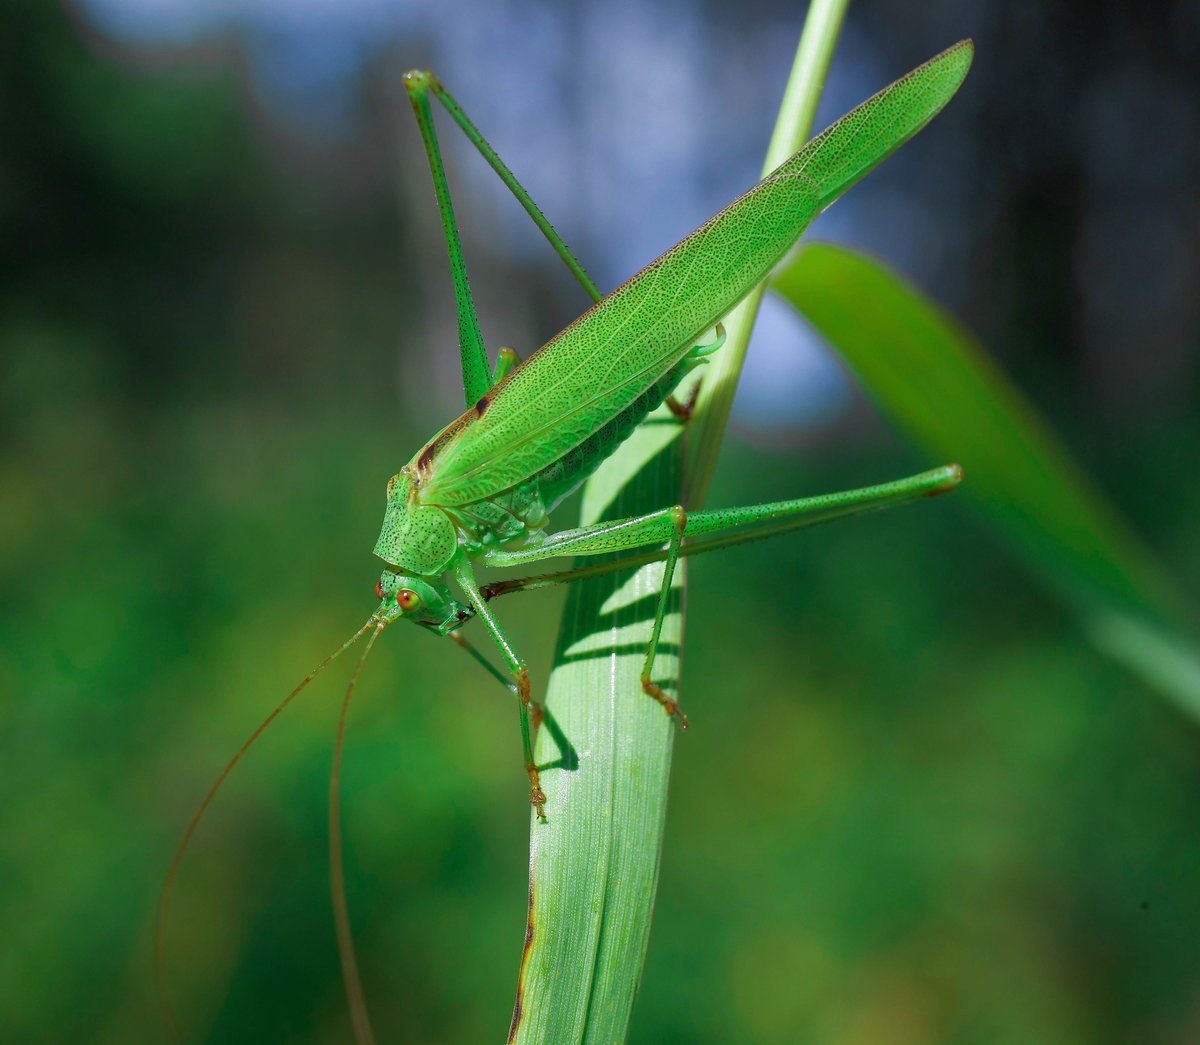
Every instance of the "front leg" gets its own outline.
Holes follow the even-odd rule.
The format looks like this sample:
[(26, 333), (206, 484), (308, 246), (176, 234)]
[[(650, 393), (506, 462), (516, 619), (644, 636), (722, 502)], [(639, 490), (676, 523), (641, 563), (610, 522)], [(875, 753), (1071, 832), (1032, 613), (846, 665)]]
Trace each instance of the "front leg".
[(516, 685), (506, 677), (477, 650), (458, 630), (444, 633), (444, 637), (464, 651), (507, 691), (511, 693), (516, 693), (517, 689)]
[(464, 559), (454, 569), (456, 579), (467, 595), (478, 616), (488, 629), (512, 672), (516, 684), (525, 766), (530, 782), (530, 800), (540, 821), (547, 821), (544, 812), (545, 796), (540, 787), (539, 773), (534, 759), (531, 717), (540, 722), (541, 707), (532, 701), (529, 674), (524, 660), (515, 650), (490, 611), (480, 591), (470, 564)]

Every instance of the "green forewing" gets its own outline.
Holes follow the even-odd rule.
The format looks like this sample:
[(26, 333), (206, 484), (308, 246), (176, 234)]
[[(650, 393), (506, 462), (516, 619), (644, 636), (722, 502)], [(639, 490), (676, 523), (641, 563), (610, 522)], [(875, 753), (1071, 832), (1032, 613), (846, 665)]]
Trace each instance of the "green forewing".
[(423, 503), (450, 507), (468, 504), (516, 485), (553, 463), (624, 409), (688, 351), (695, 339), (733, 307), (789, 250), (815, 215), (923, 127), (952, 97), (968, 71), (973, 49), (968, 40), (940, 54), (845, 115), (773, 173), (585, 313), (535, 353), (460, 421), (432, 455), (417, 498)]
[(420, 495), (422, 502), (449, 506), (465, 504), (502, 491), (551, 464), (628, 406), (687, 351), (693, 341), (767, 272), (795, 240), (812, 215), (816, 196), (810, 181), (800, 174), (760, 184), (750, 207), (726, 210), (588, 311), (537, 352), (496, 389), (484, 413), (434, 455), (430, 478), (423, 483)]
[(807, 143), (805, 147), (771, 173), (771, 177), (794, 171), (806, 174), (817, 187), (819, 195), (817, 214), (829, 206), (844, 192), (864, 177), (896, 149), (915, 135), (943, 108), (958, 90), (970, 69), (974, 54), (973, 41), (964, 40), (926, 62), (858, 106)]

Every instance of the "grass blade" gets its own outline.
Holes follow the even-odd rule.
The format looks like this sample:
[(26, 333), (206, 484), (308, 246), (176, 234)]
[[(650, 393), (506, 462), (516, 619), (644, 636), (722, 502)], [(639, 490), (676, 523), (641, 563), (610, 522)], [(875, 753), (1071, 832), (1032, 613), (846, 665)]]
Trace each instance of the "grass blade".
[[(661, 854), (667, 786), (675, 728), (660, 706), (642, 693), (639, 677), (663, 566), (657, 562), (635, 571), (591, 579), (571, 586), (547, 698), (547, 718), (539, 732), (536, 757), (541, 767), (549, 823), (531, 823), (530, 912), (511, 1040), (521, 1042), (619, 1042), (624, 1040), (646, 951)], [(678, 497), (678, 424), (649, 422), (604, 465), (585, 502), (585, 521), (642, 511)], [(677, 687), (682, 618), (676, 609), (665, 620), (655, 676), (668, 690)]]
[(961, 494), (977, 507), (1030, 570), (1070, 605), (1094, 644), (1132, 669), (1192, 715), (1200, 719), (1200, 656), (1195, 645), (1181, 636), (1182, 605), (1162, 569), (1105, 497), (1095, 488), (1021, 394), (992, 363), (975, 339), (917, 290), (876, 261), (850, 250), (826, 244), (807, 244), (777, 274), (772, 284), (845, 359), (880, 407), (911, 440), (936, 460), (958, 460), (966, 472)]
[[(509, 1041), (530, 1045), (613, 1045), (625, 1040), (646, 955), (661, 860), (667, 789), (675, 729), (659, 705), (642, 694), (639, 677), (663, 567), (657, 562), (635, 571), (591, 579), (572, 585), (547, 694), (547, 717), (536, 743), (549, 824), (531, 823), (529, 918)], [(749, 333), (762, 290), (758, 290), (736, 310), (719, 375), (705, 380), (723, 394), (703, 398), (689, 428), (689, 443), (704, 445), (684, 498), (680, 426), (663, 410), (643, 424), (596, 473), (585, 488), (582, 523), (651, 510), (682, 501), (700, 507), (723, 431)], [(768, 171), (806, 140), (848, 0), (813, 0), (767, 157)], [(654, 677), (668, 692), (678, 692), (686, 561), (679, 561), (674, 582), (679, 601), (664, 621)]]

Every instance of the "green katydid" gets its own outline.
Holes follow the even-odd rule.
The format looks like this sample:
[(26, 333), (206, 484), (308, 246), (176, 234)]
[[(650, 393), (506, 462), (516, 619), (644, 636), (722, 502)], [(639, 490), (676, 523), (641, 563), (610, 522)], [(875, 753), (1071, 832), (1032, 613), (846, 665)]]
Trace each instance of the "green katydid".
[[(517, 695), (530, 800), (539, 819), (546, 818), (532, 742), (537, 714), (526, 664), (506, 635), (489, 602), (501, 594), (663, 560), (663, 579), (642, 673), (642, 689), (687, 726), (676, 702), (651, 679), (675, 566), (679, 558), (951, 490), (962, 476), (954, 464), (871, 488), (747, 507), (689, 512), (679, 504), (641, 516), (547, 534), (548, 517), (650, 412), (666, 401), (684, 425), (690, 409), (670, 398), (678, 383), (722, 345), (721, 318), (770, 272), (818, 214), (930, 121), (957, 91), (969, 69), (974, 46), (963, 40), (853, 109), (738, 199), (604, 298), (526, 192), (449, 94), (429, 72), (413, 71), (403, 78), (425, 144), (447, 244), (456, 299), (466, 412), (439, 431), (388, 482), (384, 523), (374, 552), (387, 564), (375, 589), (380, 605), (358, 632), (299, 684), (229, 762), (194, 816), (172, 864), (160, 904), (159, 955), (168, 896), (189, 838), (222, 781), (268, 723), (329, 663), (364, 636), (370, 635), (349, 685), (347, 702), (375, 639), (392, 622), (404, 618), (459, 642)], [(429, 95), (438, 99), (526, 210), (596, 304), (522, 363), (506, 348), (491, 367), (478, 324), (433, 122)], [(359, 1003), (341, 881), (336, 777), (345, 722), (345, 703), (337, 740), (330, 812), (335, 912), (357, 1029), (371, 1036)], [(474, 567), (520, 567), (562, 556), (612, 555), (625, 556), (558, 572), (479, 585)], [(476, 616), (483, 622), (509, 670), (506, 678), (461, 638), (457, 629)]]
[[(969, 68), (973, 45), (964, 41), (931, 60), (847, 114), (719, 214), (603, 299), (519, 366), (503, 355), (491, 374), (478, 328), (427, 98), (437, 97), (508, 183), (586, 287), (592, 285), (540, 213), (447, 92), (426, 72), (411, 72), (404, 78), (426, 143), (449, 250), (456, 294), (467, 411), (440, 431), (388, 482), (385, 520), (374, 552), (388, 565), (377, 587), (376, 630), (404, 617), (448, 636), (474, 615), (482, 620), (512, 673), (519, 695), (525, 763), (536, 813), (542, 818), (544, 801), (532, 753), (530, 680), (525, 662), (511, 644), (485, 598), (513, 585), (480, 589), (473, 564), (513, 568), (560, 556), (628, 552), (651, 545), (667, 564), (642, 674), (642, 689), (678, 717), (678, 704), (650, 679), (676, 559), (731, 542), (719, 536), (684, 546), (684, 539), (724, 533), (738, 540), (774, 533), (947, 490), (959, 481), (954, 466), (889, 484), (822, 497), (690, 514), (677, 505), (640, 517), (546, 535), (546, 516), (723, 340), (719, 320), (777, 264), (815, 216), (927, 123), (953, 96)], [(453, 598), (445, 577), (453, 576), (466, 600)], [(716, 324), (714, 338), (697, 341)]]

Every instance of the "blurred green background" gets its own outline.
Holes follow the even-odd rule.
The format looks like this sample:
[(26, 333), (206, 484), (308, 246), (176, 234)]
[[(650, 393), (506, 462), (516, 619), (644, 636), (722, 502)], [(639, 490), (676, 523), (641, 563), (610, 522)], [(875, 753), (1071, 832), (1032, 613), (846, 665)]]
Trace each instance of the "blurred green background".
[[(379, 564), (371, 557), (387, 477), (457, 409), (453, 311), (428, 180), (397, 76), (418, 63), (436, 68), (609, 288), (753, 180), (804, 11), (771, 3), (553, 6), (519, 0), (459, 8), (414, 2), (212, 4), (92, 0), (5, 5), (0, 45), (0, 686), (5, 790), (0, 838), (0, 1039), (24, 1041), (160, 1041), (151, 962), (152, 911), (174, 845), (206, 786), (266, 710), (366, 617)], [(635, 1042), (1192, 1042), (1200, 1040), (1200, 735), (1192, 723), (1087, 646), (1065, 615), (950, 498), (694, 562), (683, 682), (693, 727), (678, 745), (656, 929), (633, 1025)], [(930, 131), (814, 229), (885, 255), (974, 326), (1189, 590), (1199, 577), (1198, 244), (1196, 14), (1188, 4), (930, 4), (854, 4), (820, 124), (960, 36), (975, 35), (980, 58), (962, 96)], [(499, 1041), (508, 1026), (524, 929), (527, 809), (515, 716), (499, 689), (446, 643), (400, 631), (384, 636), (364, 678), (348, 741), (344, 785), (350, 901), (366, 988), (381, 1041)], [(239, 768), (199, 833), (179, 881), (171, 939), (173, 988), (189, 1040), (339, 1042), (350, 1038), (327, 894), (325, 800), (336, 704), (347, 670), (336, 668), (291, 709)], [(710, 503), (754, 502), (879, 480), (930, 465), (902, 446), (814, 341), (778, 309), (767, 314)], [(487, 338), (531, 351), (585, 303), (484, 169), (443, 130)], [(560, 599), (542, 592), (506, 604), (506, 620), (545, 680)]]

